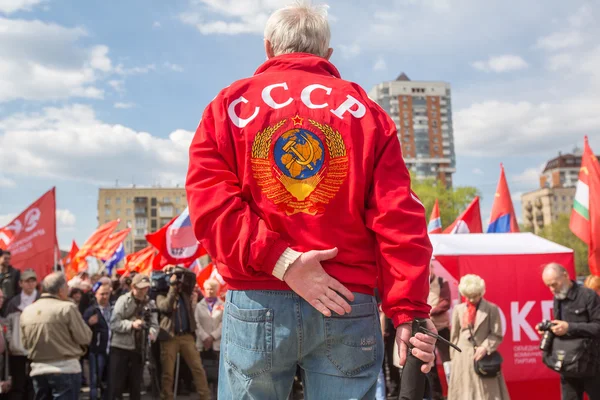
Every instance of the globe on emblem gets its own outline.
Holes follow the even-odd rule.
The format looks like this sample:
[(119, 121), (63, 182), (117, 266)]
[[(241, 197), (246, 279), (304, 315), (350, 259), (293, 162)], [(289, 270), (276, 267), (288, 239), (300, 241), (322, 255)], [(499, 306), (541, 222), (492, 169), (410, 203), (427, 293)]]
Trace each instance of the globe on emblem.
[(305, 129), (291, 129), (280, 136), (274, 146), (274, 160), (279, 169), (288, 177), (298, 180), (302, 180), (310, 178), (314, 176), (320, 171), (323, 166), (324, 160), (324, 147), (320, 138), (313, 133)]

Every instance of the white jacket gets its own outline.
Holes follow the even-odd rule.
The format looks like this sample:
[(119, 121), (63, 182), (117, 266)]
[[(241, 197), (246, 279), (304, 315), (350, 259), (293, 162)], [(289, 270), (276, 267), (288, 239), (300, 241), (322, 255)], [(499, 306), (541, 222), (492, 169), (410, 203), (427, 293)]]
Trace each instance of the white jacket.
[(220, 351), (220, 347), (222, 326), (222, 321), (224, 308), (224, 304), (221, 300), (217, 300), (213, 307), (212, 314), (209, 310), (205, 299), (202, 299), (197, 305), (195, 310), (197, 345), (197, 349), (202, 352), (204, 349), (203, 341), (210, 336), (214, 337), (213, 346), (213, 351)]

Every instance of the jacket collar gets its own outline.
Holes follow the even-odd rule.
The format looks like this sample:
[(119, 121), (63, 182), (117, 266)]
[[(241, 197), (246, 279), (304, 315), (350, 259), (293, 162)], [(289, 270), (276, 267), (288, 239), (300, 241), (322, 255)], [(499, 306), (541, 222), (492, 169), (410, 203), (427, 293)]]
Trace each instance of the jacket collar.
[(579, 288), (580, 284), (576, 281), (570, 281), (572, 282), (572, 286), (571, 287), (567, 293), (567, 298), (571, 300), (575, 300), (577, 291)]
[(333, 76), (337, 78), (341, 77), (339, 72), (334, 65), (324, 58), (312, 54), (304, 53), (291, 53), (277, 56), (268, 60), (264, 63), (256, 70), (255, 75), (267, 72), (298, 70), (327, 76)]

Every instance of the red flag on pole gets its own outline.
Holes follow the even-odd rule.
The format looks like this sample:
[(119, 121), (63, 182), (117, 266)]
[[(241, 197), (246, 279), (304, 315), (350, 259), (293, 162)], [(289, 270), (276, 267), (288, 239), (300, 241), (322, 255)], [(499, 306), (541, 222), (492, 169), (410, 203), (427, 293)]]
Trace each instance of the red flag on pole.
[(76, 256), (75, 259), (79, 273), (87, 267), (87, 263), (82, 263), (86, 257), (94, 255), (103, 245), (110, 235), (117, 227), (120, 221), (121, 220), (114, 220), (106, 223), (99, 227), (86, 241), (82, 246)]
[(439, 204), (438, 199), (436, 199), (430, 218), (428, 226), (428, 233), (435, 234), (441, 234), (442, 232), (442, 226), (440, 213), (439, 208)]
[(29, 268), (33, 268), (40, 279), (44, 277), (54, 269), (56, 236), (56, 209), (55, 188), (52, 188), (32, 204), (6, 226), (0, 230), (0, 247), (11, 252), (13, 267), (22, 270)]
[(132, 228), (126, 228), (126, 229), (110, 234), (98, 249), (94, 250), (92, 255), (102, 260), (106, 260), (110, 259), (124, 241), (130, 232)]
[(445, 229), (443, 233), (455, 234), (470, 233), (483, 233), (479, 201), (479, 197), (477, 195), (467, 208), (450, 226)]
[(588, 260), (590, 272), (594, 275), (600, 276), (600, 236), (600, 165), (596, 157), (590, 147), (586, 136), (584, 142), (584, 150), (574, 202), (573, 208), (570, 221), (570, 228), (573, 233), (588, 245)]
[(73, 241), (71, 249), (69, 253), (64, 257), (62, 261), (63, 267), (67, 280), (71, 280), (77, 273), (77, 267), (74, 263), (75, 258), (79, 248), (74, 239)]

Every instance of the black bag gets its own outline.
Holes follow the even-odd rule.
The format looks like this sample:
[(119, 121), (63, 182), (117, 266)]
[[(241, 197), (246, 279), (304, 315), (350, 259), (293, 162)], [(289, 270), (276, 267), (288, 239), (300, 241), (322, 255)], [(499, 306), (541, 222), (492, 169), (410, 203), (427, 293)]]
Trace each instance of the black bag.
[[(490, 354), (485, 356), (479, 361), (474, 361), (474, 369), (477, 375), (483, 377), (488, 378), (492, 378), (497, 376), (501, 371), (501, 367), (503, 360), (502, 356), (499, 352), (495, 351)], [(473, 330), (471, 326), (469, 326), (471, 337), (470, 339), (475, 349), (478, 348), (474, 338)]]
[(582, 338), (554, 337), (552, 344), (551, 351), (543, 353), (543, 361), (545, 365), (566, 377), (575, 378), (583, 378), (596, 376), (600, 368), (600, 351), (598, 341), (591, 338)]

